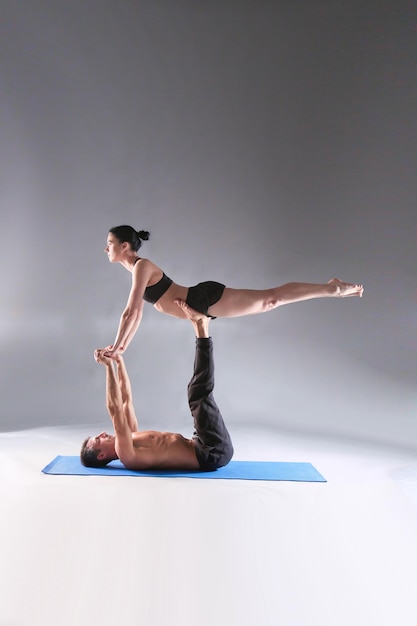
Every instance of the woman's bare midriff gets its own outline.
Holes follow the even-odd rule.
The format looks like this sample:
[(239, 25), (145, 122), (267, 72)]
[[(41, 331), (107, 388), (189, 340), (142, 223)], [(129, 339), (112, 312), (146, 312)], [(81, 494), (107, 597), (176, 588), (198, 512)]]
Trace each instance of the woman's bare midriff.
[(133, 443), (135, 451), (135, 460), (128, 465), (130, 469), (194, 469), (201, 469), (196, 456), (194, 443), (191, 439), (187, 439), (180, 434), (174, 433), (154, 431), (132, 432)]
[(172, 283), (168, 289), (154, 305), (155, 309), (162, 313), (174, 316), (178, 318), (185, 319), (185, 315), (181, 308), (179, 308), (175, 302), (176, 299), (185, 301), (188, 293), (188, 288)]

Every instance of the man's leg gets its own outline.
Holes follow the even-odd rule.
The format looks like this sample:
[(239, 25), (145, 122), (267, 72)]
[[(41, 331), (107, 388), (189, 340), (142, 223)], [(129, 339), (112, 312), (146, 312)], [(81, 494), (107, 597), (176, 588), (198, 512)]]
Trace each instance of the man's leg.
[(194, 328), (196, 336), (196, 343), (193, 375), (188, 386), (188, 398), (190, 409), (194, 419), (196, 454), (202, 469), (212, 470), (227, 464), (233, 456), (233, 448), (230, 436), (224, 423), (222, 416), (213, 396), (214, 380), (213, 342), (209, 334), (209, 318), (192, 309), (185, 303), (181, 301), (177, 303), (182, 309)]

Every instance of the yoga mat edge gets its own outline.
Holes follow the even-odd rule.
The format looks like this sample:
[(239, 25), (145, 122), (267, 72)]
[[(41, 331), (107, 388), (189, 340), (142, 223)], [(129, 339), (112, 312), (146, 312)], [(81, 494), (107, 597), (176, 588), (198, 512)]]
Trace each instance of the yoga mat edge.
[(226, 466), (213, 471), (165, 470), (152, 470), (136, 471), (127, 469), (117, 460), (102, 468), (90, 468), (83, 466), (78, 456), (68, 456), (58, 455), (41, 470), (45, 474), (59, 475), (116, 476), (179, 478), (222, 479), (247, 480), (282, 481), (313, 482), (327, 482), (325, 478), (319, 473), (311, 463), (305, 462), (246, 461), (232, 461)]

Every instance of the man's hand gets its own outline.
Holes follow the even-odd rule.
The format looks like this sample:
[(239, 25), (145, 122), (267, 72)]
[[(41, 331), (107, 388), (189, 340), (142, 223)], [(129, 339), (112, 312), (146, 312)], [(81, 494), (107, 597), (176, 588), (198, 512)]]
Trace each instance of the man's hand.
[(124, 348), (120, 346), (117, 350), (113, 350), (113, 345), (110, 345), (104, 348), (94, 350), (94, 359), (98, 362), (103, 362), (98, 360), (97, 356), (104, 356), (114, 360), (118, 361), (121, 356), (124, 352)]
[(109, 357), (105, 354), (107, 349), (105, 348), (103, 349), (96, 349), (94, 352), (94, 358), (98, 364), (99, 363), (106, 365), (110, 363), (111, 363), (111, 358)]

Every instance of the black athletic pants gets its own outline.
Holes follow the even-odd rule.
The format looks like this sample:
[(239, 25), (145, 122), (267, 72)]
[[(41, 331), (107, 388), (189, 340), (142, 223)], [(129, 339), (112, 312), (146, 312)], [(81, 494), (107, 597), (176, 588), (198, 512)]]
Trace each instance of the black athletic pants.
[(196, 348), (194, 366), (194, 373), (188, 386), (188, 401), (194, 420), (194, 438), (197, 458), (203, 470), (214, 470), (227, 464), (233, 456), (233, 448), (230, 436), (224, 423), (222, 416), (213, 396), (214, 379), (213, 343), (211, 338), (196, 338)]

